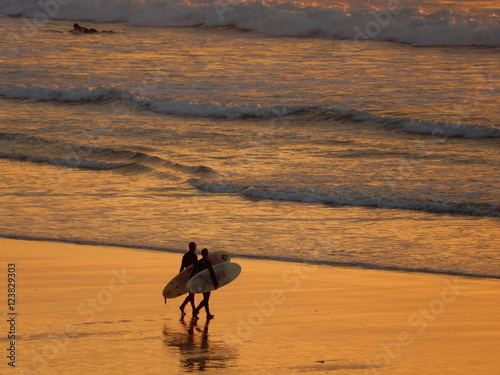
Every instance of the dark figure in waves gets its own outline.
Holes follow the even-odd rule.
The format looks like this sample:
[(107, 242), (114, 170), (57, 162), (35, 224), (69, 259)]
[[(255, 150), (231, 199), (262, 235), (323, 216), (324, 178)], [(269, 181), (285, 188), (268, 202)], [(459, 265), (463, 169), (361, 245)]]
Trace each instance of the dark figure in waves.
[[(81, 26), (77, 23), (76, 22), (73, 26), (73, 30), (71, 30), (71, 32), (76, 33), (82, 33), (86, 34), (99, 33), (99, 31), (94, 28), (89, 28), (82, 26)], [(114, 33), (113, 31), (109, 30), (104, 30), (100, 32), (103, 33)]]

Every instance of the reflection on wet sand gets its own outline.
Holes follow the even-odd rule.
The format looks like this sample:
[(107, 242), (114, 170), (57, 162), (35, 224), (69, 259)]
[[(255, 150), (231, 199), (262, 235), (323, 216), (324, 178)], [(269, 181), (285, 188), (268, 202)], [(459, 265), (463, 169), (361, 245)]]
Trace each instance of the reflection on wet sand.
[(210, 339), (209, 334), (209, 325), (212, 320), (207, 320), (202, 328), (198, 326), (198, 319), (193, 319), (186, 321), (182, 316), (179, 326), (175, 328), (164, 326), (164, 343), (169, 347), (178, 349), (180, 356), (180, 367), (187, 372), (211, 370), (212, 369), (222, 369), (235, 366), (237, 355), (234, 348), (228, 347), (222, 339), (218, 340)]

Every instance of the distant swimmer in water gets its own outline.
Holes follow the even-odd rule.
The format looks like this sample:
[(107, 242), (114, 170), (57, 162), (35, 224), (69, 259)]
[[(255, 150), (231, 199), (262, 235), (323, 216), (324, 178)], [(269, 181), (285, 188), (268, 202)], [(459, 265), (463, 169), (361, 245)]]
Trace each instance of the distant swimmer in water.
[[(93, 28), (86, 28), (88, 27), (81, 26), (77, 23), (76, 22), (73, 26), (73, 30), (71, 30), (71, 32), (76, 33), (83, 33), (87, 34), (92, 33), (100, 33), (99, 31)], [(115, 33), (111, 30), (104, 30), (100, 32), (103, 33)]]
[(93, 28), (89, 28), (81, 26), (77, 23), (76, 22), (73, 26), (74, 29), (72, 30), (73, 32), (84, 33), (98, 33), (98, 31), (97, 30)]

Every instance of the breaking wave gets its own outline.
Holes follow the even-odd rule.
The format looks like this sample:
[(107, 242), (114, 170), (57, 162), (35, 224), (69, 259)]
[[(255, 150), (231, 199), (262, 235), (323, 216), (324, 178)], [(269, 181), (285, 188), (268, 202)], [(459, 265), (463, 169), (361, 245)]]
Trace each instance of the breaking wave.
[(409, 44), (416, 46), (476, 46), (491, 47), (500, 46), (500, 28), (497, 15), (493, 9), (486, 14), (473, 14), (467, 11), (437, 10), (424, 10), (420, 7), (405, 7), (398, 1), (390, 1), (385, 9), (366, 6), (350, 8), (342, 5), (329, 6), (319, 5), (315, 2), (308, 5), (291, 1), (233, 1), (229, 0), (197, 1), (151, 0), (147, 1), (133, 0), (0, 0), (0, 13), (7, 16), (19, 16), (33, 18), (33, 23), (51, 19), (72, 21), (117, 22), (138, 26), (171, 27), (230, 27), (242, 30), (249, 30), (272, 36), (315, 37), (354, 40), (367, 40), (390, 41)]

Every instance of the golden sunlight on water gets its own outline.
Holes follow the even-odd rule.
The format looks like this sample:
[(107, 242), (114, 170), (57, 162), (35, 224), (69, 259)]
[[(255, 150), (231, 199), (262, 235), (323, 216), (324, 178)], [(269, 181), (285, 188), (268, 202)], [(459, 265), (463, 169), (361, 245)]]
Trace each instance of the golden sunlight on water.
[[(130, 94), (142, 97), (243, 106), (253, 105), (288, 106), (331, 106), (345, 110), (356, 109), (374, 114), (430, 120), (485, 124), (485, 114), (496, 113), (494, 91), (500, 82), (491, 73), (497, 68), (497, 57), (494, 50), (482, 49), (463, 54), (445, 48), (421, 49), (389, 43), (293, 38), (274, 39), (255, 33), (235, 34), (233, 30), (207, 30), (202, 34), (191, 28), (169, 29), (155, 28), (154, 39), (148, 34), (152, 29), (131, 28), (114, 25), (118, 33), (111, 35), (89, 35), (90, 44), (75, 44), (75, 35), (43, 35), (29, 40), (22, 58), (18, 62), (18, 71), (29, 71), (33, 65), (47, 72), (46, 82), (38, 77), (22, 76), (24, 84), (69, 89), (88, 88), (92, 90), (103, 88), (104, 81), (116, 89), (125, 91), (123, 99), (128, 100)], [(19, 76), (6, 76), (7, 83), (16, 84)], [(56, 39), (57, 48), (49, 48)], [(498, 126), (496, 122), (488, 122), (488, 126)], [(454, 64), (449, 63), (451, 53)]]
[[(7, 350), (21, 372), (60, 374), (175, 374), (208, 371), (225, 375), (336, 373), (350, 375), (369, 373), (441, 375), (454, 373), (493, 374), (499, 368), (497, 355), (500, 261), (498, 142), (500, 136), (497, 18), (491, 1), (291, 1), (112, 1), (75, 1), (10, 2), (0, 10), (0, 30), (8, 39), (0, 57), (0, 257), (9, 269), (9, 293), (17, 287), (10, 327), (18, 336)], [(228, 251), (244, 271), (231, 285), (213, 291), (210, 304), (214, 316), (201, 314), (163, 297), (162, 288), (176, 274), (190, 240), (203, 249)], [(70, 33), (74, 17), (87, 26), (114, 32)], [(56, 20), (41, 19), (35, 8), (58, 5)]]
[[(183, 249), (186, 236), (203, 239), (218, 248), (242, 247), (244, 254), (267, 254), (274, 243), (272, 257), (287, 258), (321, 248), (327, 261), (395, 265), (402, 249), (407, 249), (404, 265), (419, 269), (427, 255), (441, 267), (448, 267), (462, 248), (456, 238), (461, 238), (469, 248), (481, 248), (481, 255), (490, 256), (494, 246), (472, 232), (483, 227), (496, 234), (490, 215), (496, 214), (494, 172), (496, 146), (492, 138), (467, 139), (482, 130), (466, 124), (496, 125), (494, 93), (498, 78), (487, 75), (497, 68), (495, 50), (487, 48), (417, 48), (403, 44), (307, 38), (274, 37), (230, 29), (144, 28), (118, 24), (100, 26), (117, 33), (79, 38), (67, 32), (67, 23), (57, 21), (49, 26), (54, 30), (28, 40), (17, 64), (4, 58), (2, 62), (16, 74), (6, 76), (2, 90), (15, 95), (3, 103), (2, 116), (7, 143), (17, 140), (6, 160), (4, 188), (23, 180), (18, 193), (9, 194), (9, 235), (20, 229), (37, 237), (69, 239), (157, 247), (168, 241), (168, 248)], [(455, 123), (444, 131), (467, 130), (454, 138), (448, 138), (433, 125), (441, 120)], [(481, 269), (480, 260), (461, 254), (461, 271)], [(416, 228), (411, 241), (404, 239), (405, 227)], [(58, 57), (47, 46), (56, 41)], [(20, 127), (31, 137), (18, 136)], [(448, 222), (449, 215), (466, 213)], [(423, 235), (432, 222), (429, 239)], [(487, 272), (496, 268), (486, 263)], [(376, 233), (384, 233), (382, 242)]]

